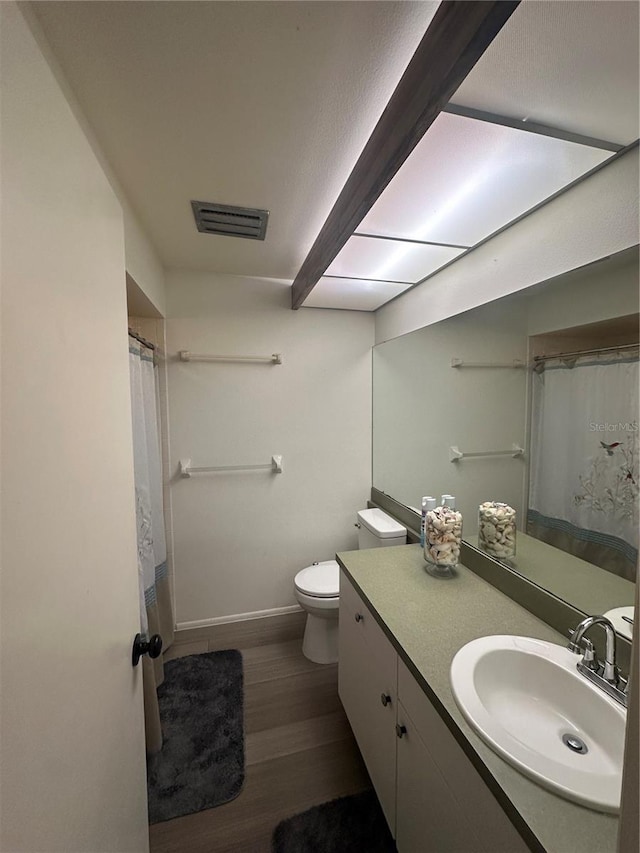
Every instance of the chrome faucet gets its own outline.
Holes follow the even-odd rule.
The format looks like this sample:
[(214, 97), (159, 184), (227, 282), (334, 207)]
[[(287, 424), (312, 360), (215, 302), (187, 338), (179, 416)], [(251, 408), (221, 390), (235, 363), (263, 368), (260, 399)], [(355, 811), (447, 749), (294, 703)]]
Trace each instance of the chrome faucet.
[[(567, 649), (576, 654), (583, 654), (583, 658), (577, 665), (578, 671), (622, 705), (627, 706), (629, 683), (621, 677), (616, 662), (616, 639), (614, 626), (608, 618), (596, 615), (587, 617), (578, 624), (575, 629), (570, 630), (570, 641)], [(599, 662), (596, 657), (592, 643), (583, 636), (595, 625), (600, 625), (605, 631), (606, 641), (604, 662)]]
[[(568, 649), (579, 655), (582, 651), (581, 647), (584, 635), (593, 625), (601, 625), (605, 631), (606, 639), (605, 659), (602, 674), (605, 680), (615, 684), (619, 681), (616, 671), (616, 648), (615, 629), (609, 619), (603, 616), (590, 616), (581, 621), (572, 633)], [(589, 653), (591, 644), (587, 641), (587, 650)], [(590, 655), (587, 655), (587, 662), (593, 661)]]

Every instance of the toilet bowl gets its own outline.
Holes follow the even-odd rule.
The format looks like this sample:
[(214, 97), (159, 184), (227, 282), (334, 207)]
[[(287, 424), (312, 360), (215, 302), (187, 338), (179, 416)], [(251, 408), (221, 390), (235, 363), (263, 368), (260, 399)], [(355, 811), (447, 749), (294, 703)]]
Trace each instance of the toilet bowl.
[(303, 569), (296, 574), (294, 581), (294, 593), (298, 602), (308, 614), (303, 641), (303, 653), (310, 661), (325, 664), (338, 662), (339, 570), (338, 563), (334, 560), (316, 563)]
[[(328, 664), (338, 662), (339, 572), (339, 566), (335, 559), (316, 563), (299, 571), (294, 579), (294, 594), (299, 604), (308, 613), (303, 642), (303, 654), (310, 660), (317, 663)], [(406, 544), (406, 529), (377, 507), (357, 512), (358, 542), (359, 549)]]

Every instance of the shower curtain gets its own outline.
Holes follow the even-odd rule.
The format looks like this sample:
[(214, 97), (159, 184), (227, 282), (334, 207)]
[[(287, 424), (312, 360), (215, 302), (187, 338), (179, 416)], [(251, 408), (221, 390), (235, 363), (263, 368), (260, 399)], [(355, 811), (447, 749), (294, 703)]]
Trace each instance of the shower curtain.
[[(134, 457), (134, 465), (140, 604), (140, 632), (147, 637), (157, 633), (162, 637), (164, 652), (173, 642), (173, 619), (167, 570), (167, 560), (164, 525), (161, 456), (160, 449), (156, 371), (152, 350), (130, 337), (129, 341)], [(146, 743), (147, 751), (153, 754), (162, 748), (162, 738), (156, 689), (162, 682), (164, 677), (162, 655), (154, 660), (145, 655), (142, 659), (143, 673)]]
[(583, 355), (564, 360), (552, 359), (541, 363), (533, 374), (530, 488), (527, 533), (625, 578), (635, 581), (638, 552), (639, 496), (638, 349), (599, 355)]

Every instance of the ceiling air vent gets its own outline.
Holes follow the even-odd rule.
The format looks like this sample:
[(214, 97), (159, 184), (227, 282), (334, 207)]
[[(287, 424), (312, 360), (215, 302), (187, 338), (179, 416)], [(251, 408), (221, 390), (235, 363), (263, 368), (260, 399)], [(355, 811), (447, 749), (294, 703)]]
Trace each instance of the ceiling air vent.
[(269, 211), (231, 206), (198, 201), (191, 201), (197, 227), (200, 232), (214, 234), (261, 240), (265, 239)]

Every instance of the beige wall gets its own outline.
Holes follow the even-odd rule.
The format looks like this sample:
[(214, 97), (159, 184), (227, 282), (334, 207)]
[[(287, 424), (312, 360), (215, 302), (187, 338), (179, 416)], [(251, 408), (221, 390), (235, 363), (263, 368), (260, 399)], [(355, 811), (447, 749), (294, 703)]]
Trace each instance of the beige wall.
[[(336, 551), (357, 547), (355, 512), (366, 505), (370, 487), (371, 431), (371, 348), (373, 341), (373, 316), (359, 312), (306, 309), (290, 311), (290, 282), (182, 272), (169, 272), (167, 336), (172, 474), (181, 457), (190, 457), (194, 466), (268, 463), (272, 454), (284, 455), (284, 474), (276, 475), (263, 471), (195, 475), (190, 479), (175, 479), (172, 486), (174, 559), (177, 620), (178, 624), (295, 605), (292, 580), (297, 571), (315, 560), (332, 559)], [(283, 354), (283, 365), (181, 363), (174, 358), (179, 349), (200, 353), (255, 355)]]
[(112, 851), (142, 853), (148, 849), (141, 674), (131, 668), (131, 645), (139, 623), (131, 417), (126, 325), (122, 210), (64, 96), (38, 48), (16, 3), (0, 3), (1, 36), (2, 178), (2, 619), (0, 803), (2, 813), (0, 848), (7, 853)]

